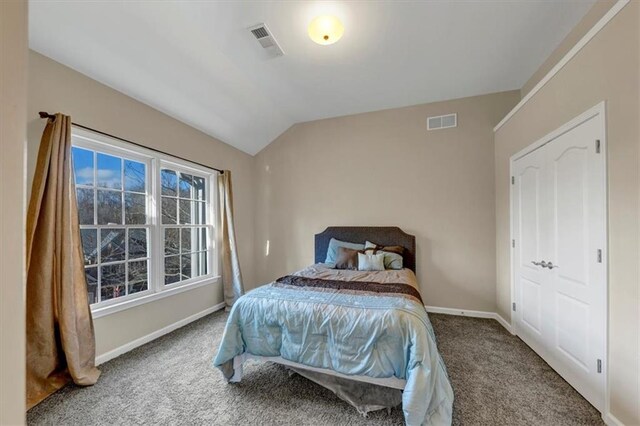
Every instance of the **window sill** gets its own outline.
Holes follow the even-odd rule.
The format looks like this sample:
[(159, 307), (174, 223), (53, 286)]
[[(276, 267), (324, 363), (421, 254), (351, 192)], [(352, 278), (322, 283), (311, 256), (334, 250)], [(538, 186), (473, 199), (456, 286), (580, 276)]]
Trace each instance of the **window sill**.
[(175, 287), (161, 291), (107, 306), (91, 308), (92, 317), (95, 319), (110, 315), (124, 310), (165, 298), (187, 291), (208, 285), (216, 284), (220, 282), (220, 276), (216, 277), (211, 277), (201, 281)]

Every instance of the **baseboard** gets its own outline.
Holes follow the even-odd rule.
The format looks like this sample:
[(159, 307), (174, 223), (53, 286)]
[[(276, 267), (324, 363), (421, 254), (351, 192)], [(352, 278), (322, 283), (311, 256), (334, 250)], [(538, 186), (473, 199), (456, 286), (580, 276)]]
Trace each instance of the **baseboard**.
[(99, 365), (104, 363), (136, 348), (152, 341), (162, 336), (178, 329), (188, 324), (214, 312), (224, 309), (226, 303), (222, 302), (193, 315), (178, 321), (163, 328), (141, 337), (133, 341), (98, 356), (96, 356), (95, 363)]
[(444, 314), (462, 316), (466, 316), (478, 318), (494, 318), (496, 314), (492, 312), (484, 311), (478, 311), (462, 309), (448, 308), (432, 306), (425, 306), (427, 312)]
[(495, 316), (494, 319), (495, 319), (508, 331), (513, 335), (516, 335), (515, 331), (510, 323), (499, 314), (495, 312)]
[(425, 306), (427, 312), (451, 315), (461, 316), (465, 316), (477, 318), (483, 318), (494, 319), (508, 331), (512, 334), (514, 334), (513, 329), (508, 321), (507, 321), (501, 316), (498, 313), (485, 311), (479, 311), (462, 309), (448, 308), (432, 306)]
[(610, 412), (608, 413), (604, 413), (602, 414), (602, 418), (604, 422), (607, 426), (623, 426), (625, 425), (612, 414)]

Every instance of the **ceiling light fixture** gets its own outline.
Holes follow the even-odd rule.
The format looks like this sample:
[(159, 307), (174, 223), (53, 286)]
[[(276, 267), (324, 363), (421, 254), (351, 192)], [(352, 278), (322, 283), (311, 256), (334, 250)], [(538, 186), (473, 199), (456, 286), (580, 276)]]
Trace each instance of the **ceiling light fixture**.
[(308, 33), (311, 39), (316, 43), (322, 45), (329, 45), (338, 41), (342, 36), (344, 32), (344, 28), (340, 20), (333, 16), (319, 16), (312, 20), (308, 28)]

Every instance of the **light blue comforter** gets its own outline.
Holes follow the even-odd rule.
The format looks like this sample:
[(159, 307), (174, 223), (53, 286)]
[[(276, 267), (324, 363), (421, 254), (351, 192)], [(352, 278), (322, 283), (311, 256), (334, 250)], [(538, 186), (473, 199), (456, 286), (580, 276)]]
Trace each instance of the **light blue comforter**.
[[(279, 356), (287, 360), (314, 367), (329, 369), (348, 375), (361, 375), (378, 378), (396, 377), (407, 381), (403, 394), (403, 412), (407, 425), (447, 425), (451, 423), (453, 395), (444, 364), (438, 352), (432, 327), (424, 307), (414, 298), (395, 295), (384, 295), (365, 292), (285, 286), (270, 284), (258, 288), (241, 297), (232, 307), (214, 365), (221, 369), (228, 380), (233, 374), (233, 358), (246, 352), (264, 357)], [(315, 265), (295, 274), (301, 276), (344, 281), (368, 281), (411, 284), (417, 287), (414, 274), (410, 270), (370, 272), (332, 270), (320, 265)]]

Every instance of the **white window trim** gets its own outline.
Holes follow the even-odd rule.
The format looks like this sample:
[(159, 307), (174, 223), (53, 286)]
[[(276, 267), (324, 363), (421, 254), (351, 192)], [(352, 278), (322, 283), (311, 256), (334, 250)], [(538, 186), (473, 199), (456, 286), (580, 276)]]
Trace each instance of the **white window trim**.
[[(217, 188), (217, 171), (192, 164), (158, 152), (129, 144), (120, 140), (74, 126), (72, 130), (73, 146), (125, 157), (146, 163), (147, 167), (148, 191), (150, 195), (148, 199), (148, 223), (144, 225), (124, 225), (120, 227), (146, 227), (149, 233), (148, 240), (148, 290), (97, 303), (90, 305), (93, 318), (98, 318), (204, 286), (218, 284), (220, 279), (221, 262), (218, 249), (219, 245), (218, 226), (219, 222)], [(164, 253), (162, 227), (160, 215), (160, 170), (163, 166), (176, 170), (194, 174), (205, 178), (209, 200), (207, 214), (210, 222), (205, 225), (211, 232), (211, 236), (207, 244), (209, 268), (209, 274), (167, 285), (164, 284)]]
[(92, 317), (95, 319), (110, 315), (128, 309), (175, 295), (201, 287), (211, 285), (218, 284), (222, 281), (218, 275), (205, 280), (200, 280), (154, 293), (142, 292), (135, 294), (140, 296), (124, 300), (118, 303), (105, 306), (99, 306), (91, 305)]

